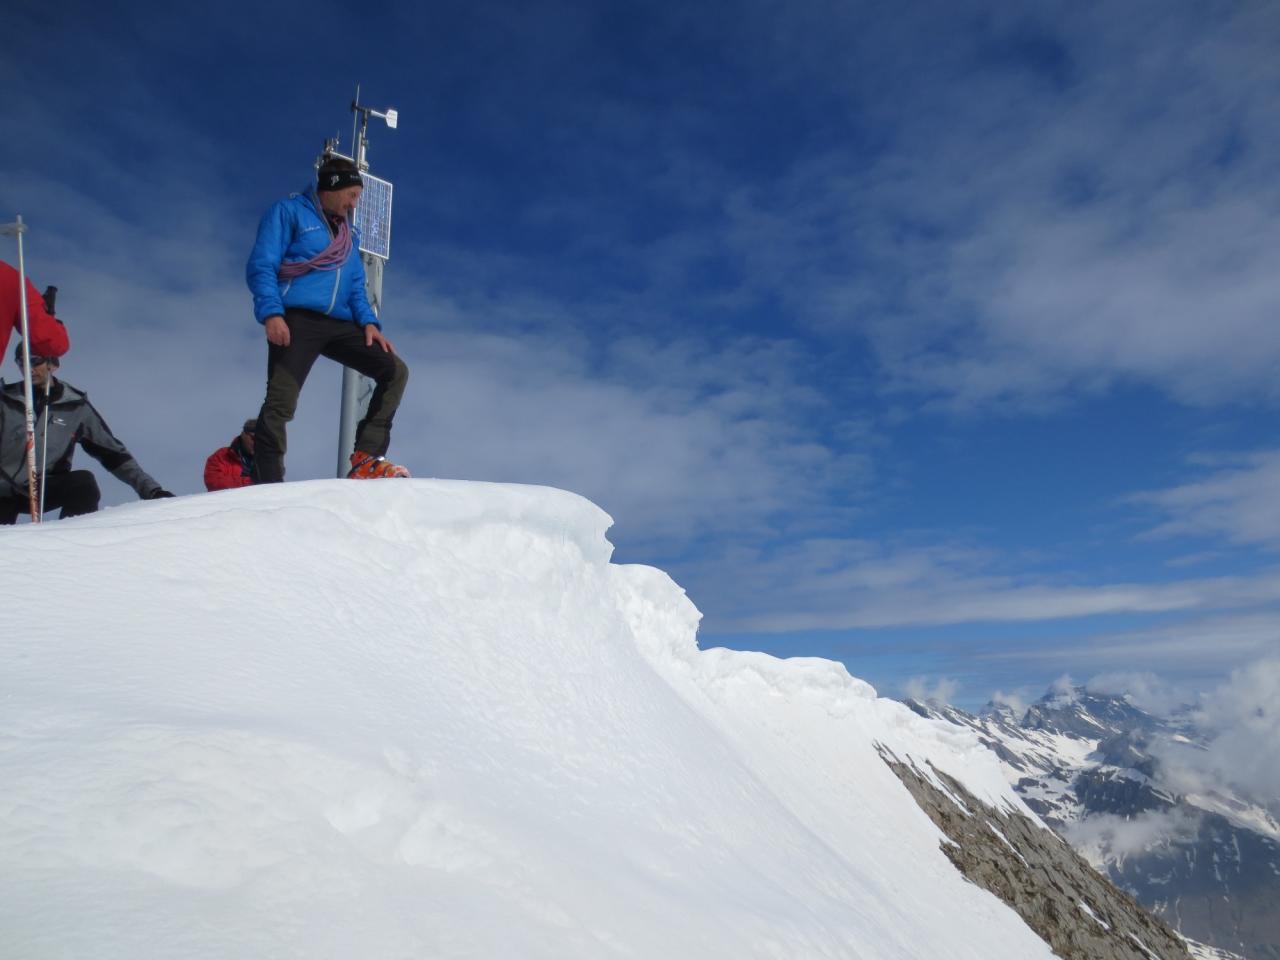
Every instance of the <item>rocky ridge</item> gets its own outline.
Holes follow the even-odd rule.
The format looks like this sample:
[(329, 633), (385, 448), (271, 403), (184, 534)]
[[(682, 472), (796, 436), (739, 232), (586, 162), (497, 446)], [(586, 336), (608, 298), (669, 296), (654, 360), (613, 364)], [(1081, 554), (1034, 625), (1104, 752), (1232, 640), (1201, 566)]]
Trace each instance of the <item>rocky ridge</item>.
[(916, 713), (969, 729), (998, 757), (1007, 777), (1027, 806), (1047, 825), (1070, 842), (1097, 869), (1185, 937), (1223, 951), (1202, 956), (1242, 957), (1248, 960), (1280, 960), (1280, 827), (1265, 806), (1234, 794), (1222, 783), (1200, 795), (1179, 793), (1163, 775), (1162, 760), (1171, 748), (1200, 750), (1203, 736), (1186, 713), (1160, 717), (1140, 709), (1122, 697), (1078, 687), (1050, 693), (1022, 712), (991, 704), (977, 716), (947, 705), (906, 701)]
[(1097, 872), (1056, 835), (1018, 811), (998, 810), (981, 802), (953, 778), (929, 765), (924, 770), (881, 746), (881, 755), (923, 810), (947, 838), (941, 848), (965, 877), (1010, 905), (1062, 960), (1193, 960), (1181, 938)]

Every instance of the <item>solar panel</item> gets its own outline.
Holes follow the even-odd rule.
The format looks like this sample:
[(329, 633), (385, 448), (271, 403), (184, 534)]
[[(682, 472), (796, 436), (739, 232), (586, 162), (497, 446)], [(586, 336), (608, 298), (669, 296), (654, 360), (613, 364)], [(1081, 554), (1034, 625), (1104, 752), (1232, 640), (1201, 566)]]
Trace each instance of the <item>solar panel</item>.
[(392, 184), (366, 173), (362, 173), (363, 188), (354, 217), (354, 224), (360, 234), (360, 251), (389, 260), (392, 199)]

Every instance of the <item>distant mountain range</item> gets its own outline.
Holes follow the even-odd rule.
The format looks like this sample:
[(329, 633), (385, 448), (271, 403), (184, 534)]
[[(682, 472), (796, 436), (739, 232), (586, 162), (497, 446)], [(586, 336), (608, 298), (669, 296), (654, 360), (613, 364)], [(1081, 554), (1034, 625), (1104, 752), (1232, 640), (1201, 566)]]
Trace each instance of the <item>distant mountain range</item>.
[(1271, 808), (1222, 784), (1192, 792), (1175, 789), (1165, 763), (1171, 751), (1203, 749), (1206, 737), (1187, 710), (1163, 718), (1138, 708), (1123, 697), (1076, 687), (1049, 693), (1021, 713), (1005, 705), (990, 704), (976, 715), (943, 704), (905, 701), (916, 713), (971, 729), (997, 755), (1010, 782), (1032, 810), (1116, 884), (1184, 936), (1251, 960), (1280, 960), (1280, 827)]

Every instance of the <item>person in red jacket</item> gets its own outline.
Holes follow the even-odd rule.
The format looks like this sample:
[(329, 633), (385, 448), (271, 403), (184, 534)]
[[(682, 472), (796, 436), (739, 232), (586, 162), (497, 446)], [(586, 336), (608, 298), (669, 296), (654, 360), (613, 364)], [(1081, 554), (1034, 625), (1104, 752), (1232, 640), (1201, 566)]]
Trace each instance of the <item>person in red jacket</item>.
[[(30, 338), (30, 351), (32, 355), (52, 358), (64, 355), (69, 350), (69, 340), (65, 327), (45, 307), (44, 299), (28, 277), (26, 281), (28, 323)], [(4, 261), (0, 261), (0, 358), (4, 357), (12, 333), (16, 331), (21, 334), (22, 327), (21, 306), (18, 271)]]
[(257, 423), (256, 418), (244, 422), (242, 433), (227, 446), (216, 451), (207, 458), (204, 473), (204, 480), (207, 490), (214, 491), (241, 487), (253, 484), (252, 475), (255, 431)]

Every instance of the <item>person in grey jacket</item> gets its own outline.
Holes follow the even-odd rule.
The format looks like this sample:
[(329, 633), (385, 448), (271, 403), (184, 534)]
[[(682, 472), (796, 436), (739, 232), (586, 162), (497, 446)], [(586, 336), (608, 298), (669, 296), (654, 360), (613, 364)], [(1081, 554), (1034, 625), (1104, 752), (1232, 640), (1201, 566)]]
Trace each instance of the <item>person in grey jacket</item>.
[[(57, 358), (31, 356), (36, 419), (35, 447), (38, 459), (46, 448), (44, 433), (48, 431), (44, 496), (45, 510), (61, 509), (60, 518), (92, 513), (98, 509), (101, 491), (91, 470), (71, 470), (72, 457), (77, 443), (121, 481), (131, 486), (142, 500), (174, 496), (144, 471), (91, 404), (85, 392), (52, 376), (59, 363)], [(0, 524), (13, 524), (28, 508), (26, 457), (26, 419), (22, 381), (0, 388)], [(21, 369), (21, 343), (14, 356)]]

